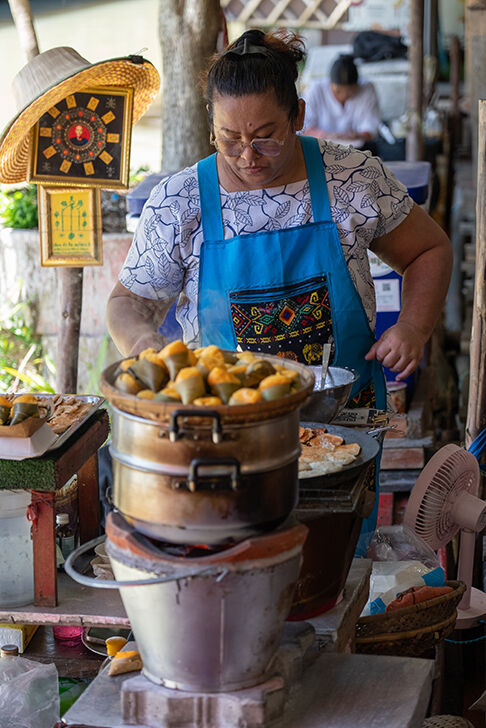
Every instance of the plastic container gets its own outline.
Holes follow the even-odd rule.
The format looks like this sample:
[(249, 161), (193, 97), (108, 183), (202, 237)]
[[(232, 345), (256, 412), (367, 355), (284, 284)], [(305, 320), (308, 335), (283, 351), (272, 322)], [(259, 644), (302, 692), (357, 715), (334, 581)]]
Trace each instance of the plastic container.
[(68, 647), (73, 647), (81, 644), (84, 630), (83, 626), (77, 626), (55, 625), (53, 629), (54, 638)]
[(128, 213), (133, 216), (140, 216), (144, 206), (154, 187), (163, 179), (168, 175), (158, 173), (154, 173), (148, 175), (131, 190), (126, 195)]
[(29, 491), (19, 490), (1, 490), (0, 495), (0, 607), (19, 607), (33, 602), (34, 596), (33, 561), (33, 546), (31, 538), (31, 526), (26, 514), (31, 501), (31, 495)]
[(401, 414), (405, 413), (407, 409), (407, 386), (406, 382), (388, 381), (386, 385), (388, 393), (395, 411)]
[[(370, 269), (375, 288), (376, 304), (376, 323), (375, 330), (376, 338), (379, 339), (383, 332), (397, 322), (401, 309), (402, 277), (373, 254), (369, 252)], [(397, 161), (399, 162), (387, 162), (386, 166), (405, 187), (414, 201), (425, 208), (428, 199), (431, 175), (431, 164), (425, 161), (413, 162)], [(403, 381), (407, 383), (409, 396), (413, 393), (415, 378), (414, 373)], [(383, 367), (386, 381), (394, 381), (397, 373)]]

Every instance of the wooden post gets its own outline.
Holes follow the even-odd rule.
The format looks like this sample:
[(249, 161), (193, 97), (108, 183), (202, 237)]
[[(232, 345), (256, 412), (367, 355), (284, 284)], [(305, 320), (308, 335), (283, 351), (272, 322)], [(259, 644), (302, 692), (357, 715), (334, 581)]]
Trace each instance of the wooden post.
[[(447, 121), (447, 135), (445, 139), (444, 148), (447, 158), (447, 175), (443, 221), (443, 226), (449, 237), (451, 233), (451, 213), (453, 201), (455, 174), (455, 158), (457, 154), (457, 148), (461, 138), (461, 122), (459, 102), (460, 98), (460, 75), (461, 63), (460, 42), (458, 36), (451, 36), (449, 52), (450, 64), (451, 106)], [(457, 266), (457, 272), (462, 281), (462, 273)], [(450, 293), (454, 284), (451, 278)], [(458, 286), (462, 285), (459, 280)]]
[(424, 0), (410, 0), (410, 40), (409, 53), (410, 67), (409, 90), (409, 107), (410, 113), (409, 128), (406, 141), (406, 161), (417, 161), (423, 158), (422, 112), (423, 108), (423, 70), (424, 50), (423, 37), (424, 15)]
[(454, 143), (458, 143), (460, 139), (461, 122), (460, 115), (460, 94), (461, 54), (460, 41), (457, 35), (452, 35), (450, 41), (449, 55), (450, 61), (450, 74), (451, 96), (451, 113), (453, 128)]
[(479, 100), (479, 107), (477, 197), (476, 206), (476, 264), (473, 311), (470, 352), (470, 374), (468, 407), (466, 425), (466, 447), (468, 447), (477, 435), (486, 426), (486, 100)]
[(469, 95), (471, 121), (472, 143), (473, 177), (474, 181), (477, 177), (478, 172), (476, 154), (478, 147), (478, 101), (486, 98), (486, 0), (475, 0), (466, 7), (466, 20), (468, 28), (466, 39), (467, 45), (467, 69), (470, 74), (467, 84)]
[(81, 319), (82, 301), (83, 268), (67, 268), (59, 268), (60, 292), (60, 309), (61, 313), (58, 327), (57, 356), (57, 371), (56, 386), (57, 392), (75, 394), (77, 390), (77, 382), (79, 339)]

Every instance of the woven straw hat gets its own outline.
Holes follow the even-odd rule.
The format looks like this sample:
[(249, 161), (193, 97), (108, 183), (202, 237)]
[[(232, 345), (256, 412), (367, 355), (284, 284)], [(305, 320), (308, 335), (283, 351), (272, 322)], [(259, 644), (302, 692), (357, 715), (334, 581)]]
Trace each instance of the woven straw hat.
[(160, 83), (159, 73), (151, 63), (140, 56), (132, 56), (113, 59), (91, 64), (70, 47), (57, 47), (44, 52), (36, 56), (14, 76), (13, 91), (17, 103), (18, 113), (0, 135), (0, 182), (9, 183), (17, 183), (26, 180), (27, 173), (30, 139), (30, 131), (44, 113), (67, 96), (90, 86), (122, 86), (134, 88), (133, 124), (143, 115), (156, 96)]

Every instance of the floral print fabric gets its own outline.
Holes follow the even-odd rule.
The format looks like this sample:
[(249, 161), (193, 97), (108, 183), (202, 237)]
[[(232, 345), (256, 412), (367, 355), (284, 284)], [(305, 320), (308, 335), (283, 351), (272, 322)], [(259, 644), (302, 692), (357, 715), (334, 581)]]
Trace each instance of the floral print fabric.
[[(164, 179), (153, 190), (144, 208), (130, 249), (119, 277), (122, 284), (135, 294), (169, 304), (178, 299), (177, 318), (183, 329), (185, 343), (199, 345), (199, 333), (197, 312), (199, 255), (202, 241), (202, 230), (196, 164)], [(375, 303), (374, 288), (368, 264), (367, 250), (374, 239), (390, 232), (406, 218), (414, 205), (405, 188), (384, 166), (380, 159), (360, 150), (320, 140), (333, 219), (336, 224), (350, 275), (362, 301), (371, 327), (375, 325)], [(298, 226), (313, 221), (311, 203), (307, 179), (287, 185), (266, 189), (228, 193), (220, 186), (220, 194), (225, 240), (237, 235)]]

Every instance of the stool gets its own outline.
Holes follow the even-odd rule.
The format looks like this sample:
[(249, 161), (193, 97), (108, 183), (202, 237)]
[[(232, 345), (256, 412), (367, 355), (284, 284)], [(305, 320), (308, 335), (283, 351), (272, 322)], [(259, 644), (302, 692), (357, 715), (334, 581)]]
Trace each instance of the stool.
[(105, 442), (109, 433), (109, 417), (106, 410), (98, 410), (59, 448), (48, 452), (41, 456), (20, 461), (0, 460), (0, 489), (23, 489), (32, 491), (32, 499), (28, 517), (32, 522), (34, 586), (34, 602), (35, 606), (57, 607), (57, 579), (55, 529), (55, 495), (74, 474), (78, 475), (78, 497), (80, 542), (84, 543), (99, 536), (98, 456), (98, 450)]

